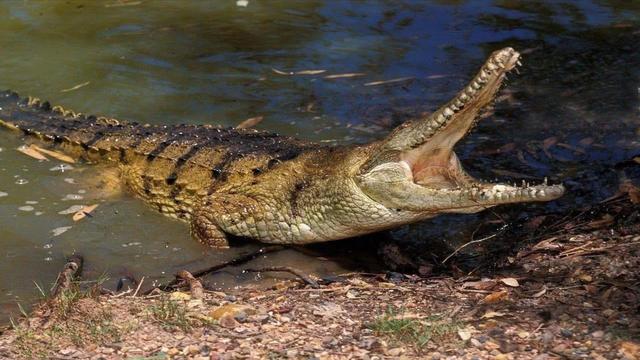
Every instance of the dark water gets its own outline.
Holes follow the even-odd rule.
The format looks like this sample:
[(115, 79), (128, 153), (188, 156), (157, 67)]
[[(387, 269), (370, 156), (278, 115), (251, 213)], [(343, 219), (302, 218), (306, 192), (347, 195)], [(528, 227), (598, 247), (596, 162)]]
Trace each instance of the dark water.
[[(524, 174), (539, 182), (545, 177), (566, 183), (570, 194), (546, 208), (557, 209), (588, 205), (612, 195), (621, 177), (611, 166), (640, 153), (640, 3), (632, 1), (263, 1), (249, 0), (246, 8), (233, 1), (102, 1), (0, 2), (0, 87), (44, 98), (73, 110), (150, 123), (212, 123), (232, 126), (252, 116), (265, 116), (259, 128), (313, 140), (336, 143), (365, 142), (385, 135), (392, 126), (411, 116), (434, 109), (460, 89), (492, 50), (511, 45), (525, 55), (520, 75), (512, 77), (492, 116), (484, 120), (457, 150), (469, 171), (482, 178), (516, 179)], [(106, 273), (111, 287), (123, 276), (145, 277), (146, 284), (165, 280), (180, 267), (198, 268), (256, 249), (252, 243), (222, 253), (209, 251), (190, 239), (185, 226), (154, 213), (134, 198), (95, 200), (81, 182), (95, 170), (82, 166), (55, 172), (58, 162), (38, 162), (15, 151), (21, 141), (2, 131), (0, 137), (0, 192), (8, 195), (0, 198), (0, 307), (13, 310), (15, 303), (29, 304), (37, 296), (36, 283), (47, 289), (69, 253), (79, 252), (87, 258), (86, 277), (94, 279)], [(394, 236), (429, 247), (445, 238), (448, 243), (467, 242), (474, 224), (493, 215), (481, 215), (445, 218), (395, 231)], [(338, 246), (336, 252), (346, 252), (338, 261), (317, 259), (306, 252), (289, 250), (259, 260), (264, 264), (288, 264), (325, 275), (346, 270), (363, 259)], [(92, 218), (77, 223), (59, 213), (72, 205), (101, 203)], [(255, 278), (230, 271), (208, 280), (218, 287), (232, 287)], [(315, 75), (282, 75), (275, 71), (327, 70)], [(495, 210), (513, 213), (536, 210), (543, 205)], [(373, 81), (406, 78), (388, 85), (365, 86)], [(325, 75), (364, 73), (356, 77), (329, 79)], [(54, 237), (51, 230), (72, 226), (66, 232)]]

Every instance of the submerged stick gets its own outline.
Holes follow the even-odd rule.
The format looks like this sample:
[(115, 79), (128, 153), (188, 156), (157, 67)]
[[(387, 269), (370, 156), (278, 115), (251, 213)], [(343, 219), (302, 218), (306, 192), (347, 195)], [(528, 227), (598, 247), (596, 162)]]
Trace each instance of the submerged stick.
[(302, 280), (305, 284), (309, 285), (314, 288), (318, 288), (318, 282), (310, 277), (310, 276), (297, 269), (290, 267), (285, 266), (283, 267), (276, 266), (272, 267), (266, 267), (255, 269), (247, 269), (244, 271), (253, 272), (285, 272), (290, 273)]
[[(225, 262), (200, 270), (191, 273), (195, 279), (227, 267), (239, 265), (245, 263), (265, 254), (278, 251), (284, 249), (284, 247), (279, 245), (272, 246), (264, 247), (253, 252)], [(166, 285), (157, 286), (157, 288), (164, 291), (176, 288), (180, 281), (175, 279)], [(150, 294), (155, 288), (142, 293), (146, 295)]]

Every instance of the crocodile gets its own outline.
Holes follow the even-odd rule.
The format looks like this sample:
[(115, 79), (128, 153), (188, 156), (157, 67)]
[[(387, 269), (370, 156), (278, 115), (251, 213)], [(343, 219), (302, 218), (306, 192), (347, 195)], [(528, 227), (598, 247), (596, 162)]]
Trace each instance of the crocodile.
[(423, 220), (445, 213), (473, 213), (501, 204), (555, 200), (566, 191), (561, 184), (514, 185), (479, 181), (464, 170), (452, 147), (478, 123), (479, 112), (493, 101), (508, 72), (520, 65), (520, 54), (511, 47), (493, 52), (469, 84), (447, 103), (432, 113), (401, 124), (383, 139), (364, 144), (324, 145), (253, 129), (224, 128), (208, 125), (151, 125), (75, 113), (36, 98), (23, 98), (11, 91), (0, 93), (0, 124), (81, 161), (114, 165), (126, 189), (164, 214), (189, 222), (192, 236), (215, 249), (229, 247), (229, 235), (251, 238), (265, 243), (286, 244), (303, 244), (343, 239), (380, 231)]

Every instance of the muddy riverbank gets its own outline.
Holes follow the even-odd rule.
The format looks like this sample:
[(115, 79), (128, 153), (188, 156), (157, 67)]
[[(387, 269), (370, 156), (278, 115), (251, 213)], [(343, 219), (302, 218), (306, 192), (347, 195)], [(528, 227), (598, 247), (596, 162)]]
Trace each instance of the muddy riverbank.
[[(640, 256), (639, 188), (628, 185), (615, 197), (593, 209), (590, 217), (565, 216), (564, 230), (514, 248), (491, 270), (464, 272), (454, 266), (439, 274), (353, 273), (324, 278), (303, 274), (306, 282), (291, 274), (272, 272), (262, 274), (275, 280), (272, 287), (263, 290), (248, 285), (229, 291), (205, 289), (202, 297), (194, 288), (183, 287), (171, 292), (155, 291), (142, 296), (136, 287), (116, 294), (100, 295), (99, 284), (76, 283), (56, 298), (46, 300), (26, 317), (14, 320), (14, 327), (3, 330), (0, 336), (0, 358), (147, 358), (151, 359), (178, 358), (221, 359), (244, 358), (308, 358), (331, 359), (365, 358), (494, 359), (636, 359), (640, 357), (640, 318), (637, 311)], [(250, 260), (243, 267), (253, 267)]]

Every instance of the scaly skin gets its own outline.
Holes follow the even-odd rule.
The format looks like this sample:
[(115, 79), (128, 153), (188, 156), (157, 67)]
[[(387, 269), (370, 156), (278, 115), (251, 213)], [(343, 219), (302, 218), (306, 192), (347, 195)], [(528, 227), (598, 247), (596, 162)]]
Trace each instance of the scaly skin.
[(299, 244), (336, 240), (374, 232), (429, 218), (441, 213), (471, 213), (500, 204), (552, 200), (562, 195), (565, 189), (560, 185), (515, 186), (482, 183), (465, 174), (452, 148), (472, 127), (479, 111), (493, 100), (506, 73), (518, 64), (519, 53), (507, 48), (493, 53), (470, 84), (448, 103), (428, 117), (405, 123), (393, 131), (386, 139), (363, 145), (325, 146), (254, 130), (232, 129), (188, 125), (166, 126), (143, 125), (73, 113), (33, 98), (21, 99), (13, 92), (0, 94), (0, 124), (41, 140), (79, 159), (94, 163), (103, 162), (117, 166), (128, 189), (164, 214), (190, 222), (193, 236), (212, 247), (228, 247), (227, 234), (252, 238), (268, 243)]

